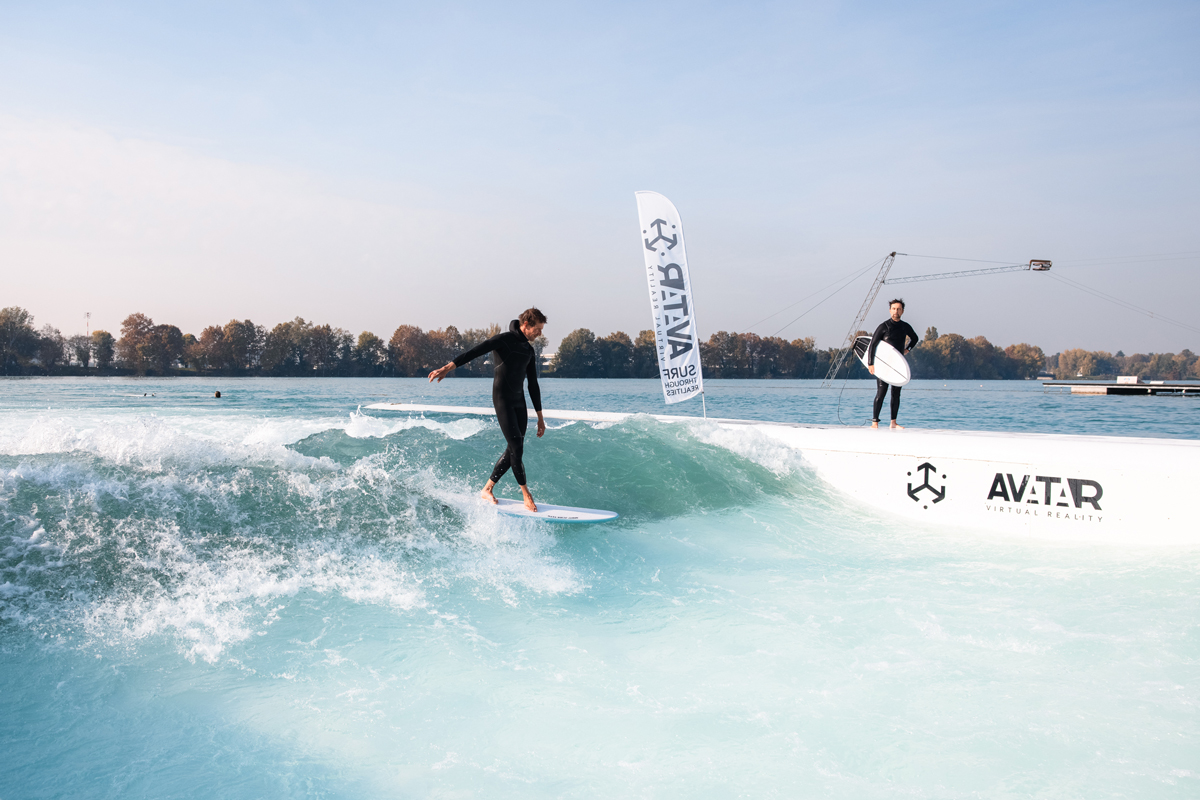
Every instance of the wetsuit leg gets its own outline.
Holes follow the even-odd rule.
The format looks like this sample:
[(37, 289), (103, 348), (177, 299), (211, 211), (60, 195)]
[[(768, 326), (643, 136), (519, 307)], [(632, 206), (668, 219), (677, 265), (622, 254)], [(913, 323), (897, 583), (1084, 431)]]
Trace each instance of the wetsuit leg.
[(900, 395), (902, 386), (891, 386), (891, 393), (890, 406), (891, 416), (891, 420), (896, 421), (900, 404)]
[[(877, 392), (874, 400), (872, 421), (878, 422), (884, 399), (890, 385), (877, 377)], [(893, 393), (893, 406), (898, 408), (898, 402), (897, 395)]]
[(520, 402), (510, 401), (501, 396), (494, 396), (494, 405), (501, 430), (508, 446), (494, 467), (491, 477), (492, 482), (498, 482), (510, 467), (519, 485), (526, 486), (526, 477), (523, 465), (523, 442), (528, 424), (528, 410), (523, 397)]

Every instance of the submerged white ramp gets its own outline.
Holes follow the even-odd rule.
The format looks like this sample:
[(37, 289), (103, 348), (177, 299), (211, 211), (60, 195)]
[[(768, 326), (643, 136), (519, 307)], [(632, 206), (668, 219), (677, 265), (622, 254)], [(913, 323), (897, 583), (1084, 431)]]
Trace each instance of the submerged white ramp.
[[(753, 429), (800, 452), (821, 478), (841, 492), (886, 513), (931, 523), (1008, 532), (1046, 539), (1142, 544), (1200, 544), (1200, 522), (1195, 511), (1200, 503), (1200, 441), (1120, 437), (909, 429), (897, 431), (859, 427), (811, 425), (657, 415), (648, 416), (663, 422), (684, 422)], [(431, 413), (494, 415), (492, 408), (375, 403), (368, 409)], [(544, 418), (593, 422), (618, 422), (634, 415), (617, 413), (543, 410)]]

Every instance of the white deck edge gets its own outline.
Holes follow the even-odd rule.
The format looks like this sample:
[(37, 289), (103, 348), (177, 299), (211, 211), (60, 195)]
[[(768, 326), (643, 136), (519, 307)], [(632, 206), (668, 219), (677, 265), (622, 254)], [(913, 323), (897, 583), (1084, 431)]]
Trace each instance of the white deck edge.
[[(1060, 540), (1090, 543), (1152, 545), (1200, 545), (1200, 441), (1185, 439), (907, 428), (899, 431), (861, 427), (683, 416), (546, 409), (542, 415), (549, 420), (607, 423), (638, 419), (744, 429), (793, 450), (831, 487), (859, 502), (889, 514), (938, 525), (998, 531), (1039, 540)], [(372, 403), (364, 409), (424, 414), (495, 416), (492, 408), (399, 403)]]

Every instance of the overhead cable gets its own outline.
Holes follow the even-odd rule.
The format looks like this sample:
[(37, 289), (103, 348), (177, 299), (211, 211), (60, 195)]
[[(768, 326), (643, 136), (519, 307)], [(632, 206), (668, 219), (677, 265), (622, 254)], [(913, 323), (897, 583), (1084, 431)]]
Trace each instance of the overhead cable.
[(1050, 277), (1094, 296), (1135, 312), (1140, 313), (1153, 319), (1161, 320), (1185, 329), (1200, 333), (1200, 328), (1179, 321), (1136, 305), (1060, 275), (1049, 274)]
[[(817, 295), (844, 280), (844, 276), (838, 278), (833, 282), (819, 289), (783, 308), (767, 316), (748, 326), (745, 330), (751, 330), (763, 322), (789, 310), (805, 300)], [(849, 280), (853, 280), (877, 266), (884, 259), (879, 259), (858, 270), (854, 271)]]

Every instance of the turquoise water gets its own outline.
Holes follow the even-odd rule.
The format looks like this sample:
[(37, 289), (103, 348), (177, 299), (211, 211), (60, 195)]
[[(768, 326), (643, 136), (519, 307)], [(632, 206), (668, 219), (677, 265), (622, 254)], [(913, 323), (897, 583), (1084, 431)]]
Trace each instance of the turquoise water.
[[(643, 417), (615, 425), (560, 424), (526, 447), (531, 486), (540, 500), (620, 510), (622, 519), (602, 526), (555, 526), (498, 516), (473, 499), (502, 445), (493, 420), (355, 411), (378, 400), (487, 405), (489, 382), (453, 379), (432, 387), (414, 380), (17, 380), (0, 383), (0, 779), (0, 798), (815, 797), (1196, 797), (1200, 791), (1200, 550), (1047, 544), (888, 521), (821, 485), (793, 453), (746, 431), (723, 431), (709, 424), (663, 425)], [(914, 426), (1200, 438), (1196, 399), (1047, 396), (1033, 383), (916, 383), (905, 391), (902, 419)], [(723, 381), (708, 385), (709, 415), (827, 423), (837, 422), (839, 394), (807, 382)], [(665, 408), (653, 381), (544, 381), (546, 407), (694, 414), (695, 404)], [(869, 414), (870, 386), (852, 383), (840, 396), (841, 419), (860, 424)]]

